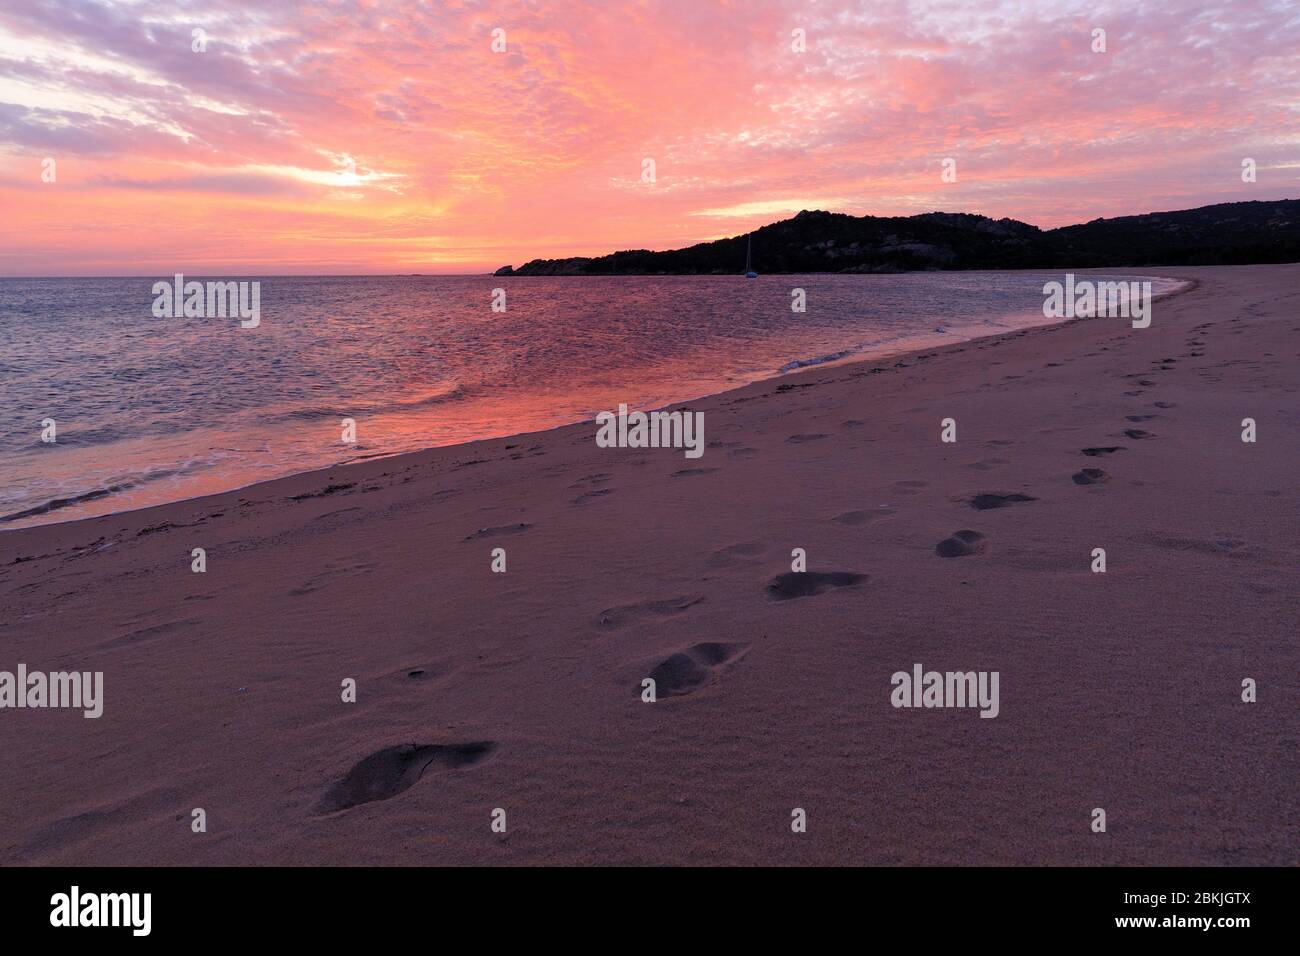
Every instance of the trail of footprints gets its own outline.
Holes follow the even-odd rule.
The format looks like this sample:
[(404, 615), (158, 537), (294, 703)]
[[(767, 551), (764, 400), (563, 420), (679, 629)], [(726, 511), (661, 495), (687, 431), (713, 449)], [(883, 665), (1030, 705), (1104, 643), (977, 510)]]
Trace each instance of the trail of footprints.
[[(980, 532), (964, 528), (935, 545), (935, 552), (939, 557), (951, 558), (969, 556), (984, 553), (988, 547), (988, 536)], [(999, 494), (982, 493), (972, 497), (969, 502), (975, 510), (985, 510), (1006, 507), (1013, 504), (1038, 500), (1032, 496), (1022, 493)], [(1088, 486), (1103, 484), (1111, 478), (1108, 472), (1098, 467), (1084, 467), (1070, 476), (1075, 485)], [(1125, 450), (1125, 446), (1092, 446), (1079, 449), (1082, 455), (1094, 458), (1106, 457)], [(1153, 433), (1141, 428), (1125, 428), (1121, 433), (1132, 441), (1143, 441), (1156, 437)], [(1157, 414), (1135, 414), (1124, 417), (1127, 422), (1136, 424), (1156, 418)], [(1155, 401), (1153, 406), (1163, 409), (1175, 407), (1175, 402)], [(1168, 370), (1176, 360), (1171, 358), (1159, 361), (1159, 368)], [(975, 462), (970, 466), (984, 471), (985, 462)], [(1157, 383), (1144, 380), (1138, 384), (1151, 386)], [(1141, 394), (1141, 392), (1126, 392), (1125, 395)], [(988, 444), (1004, 444), (1007, 442), (989, 442)]]
[[(317, 815), (328, 815), (397, 796), (414, 786), (427, 772), (453, 773), (485, 762), (499, 746), (494, 740), (461, 743), (403, 744), (382, 748), (362, 758), (325, 790), (312, 811)], [(644, 670), (656, 683), (658, 698), (684, 697), (713, 684), (750, 650), (747, 643), (700, 642), (678, 650)], [(841, 589), (852, 589), (868, 579), (865, 575), (848, 571), (804, 572), (779, 573), (764, 585), (767, 599), (778, 602), (804, 599)], [(693, 593), (604, 609), (597, 618), (600, 629), (614, 631), (667, 619), (684, 613), (705, 600), (705, 595)], [(967, 557), (987, 552), (989, 535), (965, 528), (940, 541), (933, 550), (942, 558)], [(769, 548), (763, 541), (740, 542), (715, 552), (707, 562), (714, 567), (759, 561)], [(350, 565), (330, 565), (289, 594), (302, 595), (327, 585), (339, 575), (370, 574), (377, 565), (364, 561)], [(984, 492), (967, 499), (972, 510), (981, 511), (1011, 507), (1038, 500), (1024, 492), (998, 493)], [(1212, 542), (1168, 537), (1159, 543), (1167, 548), (1236, 554), (1245, 542), (1223, 537)], [(585, 476), (570, 487), (580, 492), (571, 502), (579, 506), (612, 493), (608, 472)], [(852, 527), (869, 524), (895, 513), (883, 505), (878, 509), (846, 511), (829, 520)], [(465, 542), (527, 533), (534, 525), (523, 523), (481, 528), (465, 537)], [(434, 664), (398, 669), (401, 679), (418, 682), (436, 681), (448, 675), (446, 667)], [(1100, 467), (1084, 467), (1070, 477), (1076, 485), (1088, 486), (1105, 483), (1111, 477)], [(185, 621), (130, 632), (109, 644), (153, 639)], [(735, 459), (755, 458), (760, 452), (737, 443), (710, 442), (710, 447), (727, 448), (726, 456)], [(1101, 459), (1126, 450), (1122, 445), (1097, 445), (1080, 449), (1082, 456)], [(349, 492), (353, 484), (329, 484), (322, 491), (294, 496), (296, 501)], [(917, 495), (927, 486), (923, 481), (898, 481), (890, 488), (897, 495)], [(787, 444), (805, 444), (829, 437), (822, 433), (798, 433), (787, 437)], [(1121, 433), (1131, 441), (1145, 441), (1157, 437), (1142, 427), (1131, 427)], [(717, 472), (717, 468), (684, 468), (671, 477), (692, 477)], [(967, 466), (977, 470), (991, 470), (1007, 460), (991, 457)], [(1169, 357), (1151, 362), (1156, 371), (1172, 371), (1178, 360)], [(1156, 418), (1156, 414), (1125, 415), (1126, 422), (1137, 425)], [(1136, 375), (1138, 385), (1148, 389), (1158, 383)], [(1163, 410), (1175, 407), (1175, 403), (1155, 400), (1153, 407)], [(1011, 445), (1008, 439), (987, 442), (988, 447)], [(845, 427), (862, 426), (860, 419), (842, 422)], [(1196, 338), (1186, 344), (1200, 349), (1205, 343)], [(166, 529), (162, 526), (143, 530), (142, 535)], [(1188, 357), (1203, 357), (1204, 351), (1192, 351)], [(1128, 391), (1125, 396), (1141, 395), (1143, 391)], [(778, 391), (797, 386), (779, 386)]]
[[(326, 790), (313, 811), (319, 816), (394, 797), (412, 787), (432, 768), (439, 772), (452, 772), (484, 762), (498, 746), (493, 740), (454, 744), (405, 744), (387, 747), (366, 756)], [(644, 673), (655, 682), (657, 698), (684, 697), (713, 684), (749, 651), (749, 643), (699, 642), (672, 653), (647, 668)], [(867, 580), (867, 575), (845, 571), (780, 573), (768, 581), (764, 589), (769, 601), (780, 602), (814, 597), (830, 591), (854, 588)], [(608, 608), (597, 617), (598, 628), (613, 632), (681, 615), (706, 599), (703, 594), (691, 593)], [(977, 530), (961, 529), (938, 543), (933, 550), (941, 558), (959, 558), (986, 553), (990, 536)], [(715, 552), (707, 562), (714, 567), (758, 561), (769, 548), (763, 541), (740, 542)], [(1025, 492), (983, 492), (966, 499), (972, 510), (985, 511), (1027, 504), (1039, 499)], [(590, 474), (571, 487), (582, 491), (571, 503), (579, 506), (613, 491), (600, 486), (613, 479), (610, 474)], [(845, 526), (862, 526), (894, 514), (892, 507), (844, 512), (829, 519)], [(465, 537), (465, 541), (526, 533), (534, 526), (523, 522), (513, 525), (483, 528)], [(1084, 467), (1070, 477), (1077, 486), (1106, 483), (1110, 476), (1100, 467)], [(1079, 454), (1092, 458), (1108, 457), (1125, 450), (1124, 445), (1083, 447)], [(906, 479), (890, 487), (898, 495), (919, 495), (927, 482)], [(1145, 441), (1156, 436), (1142, 428), (1127, 428), (1121, 433), (1132, 441)], [(801, 444), (826, 438), (822, 433), (790, 435), (788, 443)], [(672, 477), (689, 477), (718, 471), (713, 468), (687, 468), (673, 473)], [(989, 470), (1006, 460), (987, 459), (969, 465), (977, 470)], [(1135, 424), (1154, 419), (1156, 414), (1126, 415), (1127, 422)], [(756, 450), (742, 447), (728, 450), (729, 457), (746, 457)], [(1154, 363), (1159, 370), (1169, 371), (1176, 360), (1170, 358)], [(421, 668), (408, 672), (409, 679), (420, 680), (430, 676)], [(1156, 401), (1155, 408), (1174, 408), (1174, 402)], [(1009, 439), (985, 443), (991, 446), (1010, 445)], [(640, 696), (643, 682), (638, 680), (634, 690)], [(1157, 383), (1143, 379), (1138, 384), (1150, 387)]]

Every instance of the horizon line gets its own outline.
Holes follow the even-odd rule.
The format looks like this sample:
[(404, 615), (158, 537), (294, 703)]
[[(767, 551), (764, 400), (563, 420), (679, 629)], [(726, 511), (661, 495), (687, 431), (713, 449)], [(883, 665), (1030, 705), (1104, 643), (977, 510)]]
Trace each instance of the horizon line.
[[(801, 210), (783, 219), (777, 219), (736, 235), (698, 240), (687, 245), (663, 249), (632, 247), (588, 255), (550, 257), (536, 256), (521, 263), (570, 259), (592, 259), (629, 252), (663, 253), (684, 250), (695, 246), (747, 237), (767, 227), (792, 220), (804, 213), (818, 212), (855, 218), (906, 219), (935, 214), (979, 217), (994, 221), (1011, 220), (1047, 232), (1100, 222), (1129, 218), (1187, 212), (1227, 205), (1300, 201), (1300, 196), (1279, 198), (1230, 200), (1185, 208), (1153, 210), (1108, 217), (1104, 216), (1046, 229), (1033, 223), (1007, 216), (995, 217), (985, 213), (955, 212), (939, 209), (896, 216), (848, 213), (818, 208)], [(464, 272), (322, 272), (254, 273), (219, 271), (189, 272), (194, 276), (205, 277), (264, 278), (344, 278), (457, 277), (546, 278), (555, 276), (495, 276), (495, 269), (488, 264), (484, 271)], [(0, 273), (0, 281), (14, 281), (40, 279), (158, 279), (159, 272), (126, 274), (35, 274), (13, 275)], [(1042, 271), (1032, 267), (1025, 269), (989, 269), (953, 270), (979, 272)], [(801, 275), (814, 273), (766, 273)], [(169, 273), (174, 276), (178, 270), (172, 269)], [(1084, 269), (1102, 267), (1078, 267)]]

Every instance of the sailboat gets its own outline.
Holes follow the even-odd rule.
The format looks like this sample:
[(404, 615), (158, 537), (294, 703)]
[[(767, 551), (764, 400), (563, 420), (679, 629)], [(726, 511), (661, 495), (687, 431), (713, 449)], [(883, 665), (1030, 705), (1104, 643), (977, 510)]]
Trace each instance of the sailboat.
[(757, 278), (758, 276), (756, 272), (752, 270), (751, 263), (752, 241), (752, 236), (747, 238), (746, 277), (747, 278)]

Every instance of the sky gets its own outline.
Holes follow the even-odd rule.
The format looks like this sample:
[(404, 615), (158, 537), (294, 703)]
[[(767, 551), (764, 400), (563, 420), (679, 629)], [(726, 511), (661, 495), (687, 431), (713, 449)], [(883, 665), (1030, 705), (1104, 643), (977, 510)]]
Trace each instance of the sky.
[[(1042, 227), (1227, 201), (1300, 197), (1300, 2), (892, 2), (885, 0), (430, 2), (227, 0), (4, 0), (0, 7), (0, 275), (476, 273), (526, 261), (635, 248), (666, 249), (738, 234), (809, 208), (888, 216), (943, 210), (1016, 218)], [(1242, 182), (1242, 160), (1255, 160), (1256, 182)], [(954, 160), (955, 181), (943, 181), (945, 159)]]

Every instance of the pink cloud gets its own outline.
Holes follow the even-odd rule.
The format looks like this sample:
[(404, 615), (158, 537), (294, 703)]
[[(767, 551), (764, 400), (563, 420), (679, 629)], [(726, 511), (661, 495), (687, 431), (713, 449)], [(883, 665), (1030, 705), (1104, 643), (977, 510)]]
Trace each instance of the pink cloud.
[[(1043, 226), (1210, 202), (1297, 195), (1300, 15), (1283, 3), (1096, 5), (1062, 16), (1054, 3), (659, 2), (270, 4), (230, 0), (109, 5), (76, 0), (15, 0), (0, 10), (0, 273), (211, 271), (478, 271), (535, 256), (590, 254), (631, 247), (665, 248), (738, 232), (780, 216), (771, 210), (832, 199), (842, 211), (893, 215), (940, 209), (1017, 217)], [(1260, 163), (1259, 183), (1242, 184), (1238, 169), (1246, 155)], [(940, 160), (957, 160), (958, 182), (940, 182)], [(1107, 53), (1091, 52), (1092, 29), (1106, 29)], [(40, 179), (46, 156), (58, 163), (55, 183)], [(656, 182), (639, 180), (645, 158), (655, 160)], [(806, 53), (790, 47), (795, 28), (806, 31)], [(195, 27), (209, 38), (204, 53), (191, 49)], [(496, 28), (505, 30), (506, 53), (490, 48)]]

